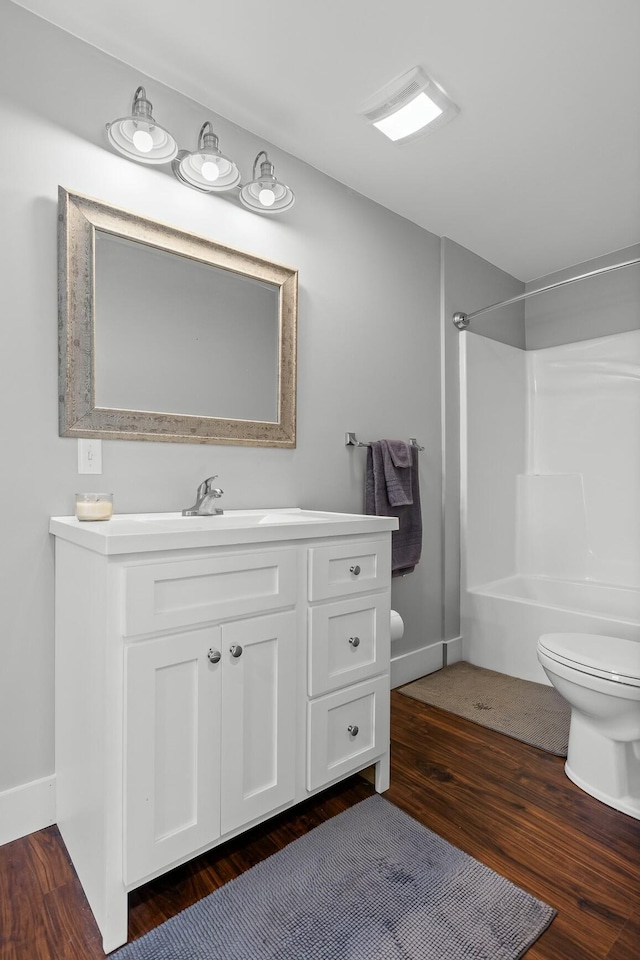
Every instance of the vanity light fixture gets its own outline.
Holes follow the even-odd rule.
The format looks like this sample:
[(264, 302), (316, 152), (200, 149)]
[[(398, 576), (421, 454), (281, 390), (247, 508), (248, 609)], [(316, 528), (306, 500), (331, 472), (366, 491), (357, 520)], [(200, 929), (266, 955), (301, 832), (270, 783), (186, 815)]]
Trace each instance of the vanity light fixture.
[(240, 183), (241, 175), (235, 163), (219, 151), (218, 138), (214, 132), (211, 122), (207, 121), (201, 127), (195, 152), (180, 151), (172, 164), (173, 173), (182, 182), (204, 192), (224, 192), (232, 189)]
[(421, 67), (415, 67), (390, 83), (362, 105), (359, 112), (379, 130), (394, 142), (404, 142), (414, 139), (442, 126), (458, 114), (459, 108), (448, 97), (440, 85), (426, 74)]
[(164, 164), (173, 160), (178, 151), (178, 146), (172, 135), (155, 121), (152, 115), (152, 105), (147, 99), (144, 87), (139, 86), (135, 92), (133, 99), (131, 115), (106, 124), (107, 137), (112, 146), (119, 152), (129, 159), (148, 164)]
[[(131, 115), (106, 124), (107, 137), (111, 145), (128, 159), (143, 163), (157, 165), (171, 163), (172, 172), (181, 184), (206, 193), (223, 193), (238, 190), (241, 203), (250, 210), (269, 214), (278, 213), (291, 208), (296, 200), (291, 188), (276, 178), (273, 165), (264, 150), (256, 156), (253, 166), (253, 180), (243, 186), (238, 166), (220, 151), (218, 138), (210, 121), (205, 122), (200, 129), (196, 149), (192, 151), (179, 150), (176, 141), (168, 131), (156, 123), (152, 115), (152, 105), (147, 99), (144, 87), (139, 86), (134, 95)], [(257, 165), (261, 157), (260, 172), (257, 176)]]
[[(295, 196), (290, 188), (275, 177), (273, 164), (269, 160), (266, 151), (261, 151), (255, 158), (253, 166), (253, 180), (241, 187), (239, 198), (243, 205), (252, 210), (268, 213), (277, 213), (291, 208), (295, 201)], [(256, 175), (258, 162), (261, 157), (265, 157), (260, 166), (260, 176)]]

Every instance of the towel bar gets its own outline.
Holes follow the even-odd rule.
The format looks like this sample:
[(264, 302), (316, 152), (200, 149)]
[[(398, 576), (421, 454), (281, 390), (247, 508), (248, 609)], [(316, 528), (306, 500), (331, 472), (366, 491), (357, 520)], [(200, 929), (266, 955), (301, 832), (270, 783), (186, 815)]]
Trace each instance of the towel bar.
[[(357, 439), (355, 433), (351, 432), (345, 432), (345, 446), (366, 447), (371, 446), (371, 442), (364, 442)], [(425, 448), (419, 444), (415, 438), (410, 438), (409, 442), (412, 446), (416, 447), (418, 451), (424, 451)]]

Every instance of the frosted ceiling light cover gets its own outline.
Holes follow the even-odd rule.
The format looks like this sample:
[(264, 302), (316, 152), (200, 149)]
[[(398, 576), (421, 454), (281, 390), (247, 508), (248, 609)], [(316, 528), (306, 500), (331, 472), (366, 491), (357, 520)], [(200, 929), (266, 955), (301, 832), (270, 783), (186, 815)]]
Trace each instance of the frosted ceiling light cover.
[(233, 189), (239, 184), (241, 177), (240, 172), (234, 162), (220, 152), (218, 145), (218, 137), (214, 134), (211, 122), (206, 122), (201, 128), (196, 149), (193, 153), (181, 152), (179, 156), (177, 172), (180, 178), (186, 181), (189, 185), (206, 192), (221, 192)]
[(172, 135), (155, 121), (152, 115), (152, 105), (146, 98), (146, 93), (143, 87), (138, 87), (134, 95), (131, 116), (118, 119), (106, 125), (107, 136), (110, 143), (117, 151), (129, 159), (148, 164), (163, 164), (171, 162), (177, 154), (178, 146)]
[(459, 108), (449, 98), (440, 85), (426, 74), (419, 66), (394, 80), (362, 105), (359, 113), (392, 141), (399, 142), (411, 140), (442, 126), (458, 114)]
[(420, 93), (416, 98), (396, 112), (381, 120), (374, 122), (374, 125), (390, 139), (394, 141), (410, 136), (436, 119), (443, 112), (425, 93)]

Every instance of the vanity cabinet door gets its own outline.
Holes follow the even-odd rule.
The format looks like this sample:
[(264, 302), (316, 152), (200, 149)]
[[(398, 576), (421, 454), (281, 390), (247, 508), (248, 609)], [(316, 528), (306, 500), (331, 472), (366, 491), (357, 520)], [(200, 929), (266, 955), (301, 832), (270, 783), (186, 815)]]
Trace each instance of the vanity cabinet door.
[(296, 668), (297, 646), (295, 612), (291, 611), (224, 624), (222, 629), (223, 671), (222, 809), (222, 834), (227, 833), (293, 801), (295, 797), (296, 693)]
[(212, 663), (221, 649), (221, 627), (211, 627), (133, 644), (126, 648), (125, 751), (125, 884), (134, 883), (212, 842), (220, 835), (220, 782), (221, 696), (222, 660)]

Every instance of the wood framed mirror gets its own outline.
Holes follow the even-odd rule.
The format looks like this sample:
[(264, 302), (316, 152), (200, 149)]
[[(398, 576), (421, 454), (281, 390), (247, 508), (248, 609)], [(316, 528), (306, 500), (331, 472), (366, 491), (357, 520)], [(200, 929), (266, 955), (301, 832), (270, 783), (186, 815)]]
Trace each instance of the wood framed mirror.
[(292, 447), (296, 445), (296, 409), (297, 270), (290, 268), (59, 188), (59, 423), (61, 436)]

